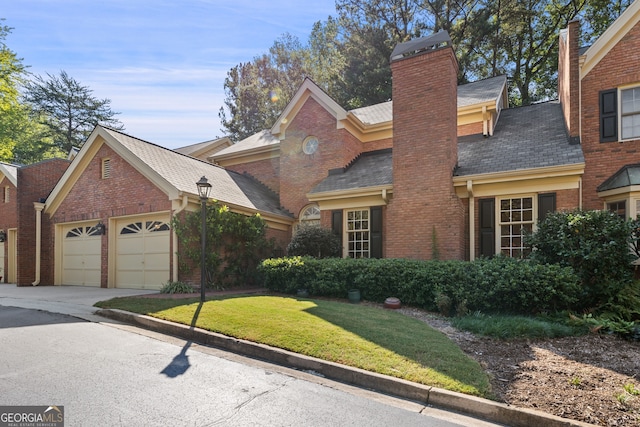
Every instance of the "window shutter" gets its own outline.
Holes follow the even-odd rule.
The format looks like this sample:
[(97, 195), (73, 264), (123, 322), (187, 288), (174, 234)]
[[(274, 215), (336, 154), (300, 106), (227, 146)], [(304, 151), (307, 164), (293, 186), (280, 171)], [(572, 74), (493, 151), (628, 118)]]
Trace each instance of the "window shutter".
[(549, 212), (555, 212), (556, 208), (556, 193), (548, 193), (546, 194), (540, 194), (538, 197), (538, 223), (544, 220)]
[(617, 89), (609, 89), (611, 90), (601, 91), (599, 95), (600, 97), (600, 142), (610, 142), (618, 140), (618, 132), (617, 125), (618, 127), (617, 106)]
[(370, 258), (382, 258), (382, 206), (375, 206), (370, 208), (371, 221), (370, 228)]
[(343, 210), (334, 210), (330, 213), (332, 214), (331, 219), (331, 228), (334, 234), (338, 235), (340, 239), (341, 247), (343, 247)]
[(495, 255), (495, 200), (491, 198), (489, 199), (479, 199), (479, 208), (480, 238), (480, 255), (486, 257), (491, 257)]

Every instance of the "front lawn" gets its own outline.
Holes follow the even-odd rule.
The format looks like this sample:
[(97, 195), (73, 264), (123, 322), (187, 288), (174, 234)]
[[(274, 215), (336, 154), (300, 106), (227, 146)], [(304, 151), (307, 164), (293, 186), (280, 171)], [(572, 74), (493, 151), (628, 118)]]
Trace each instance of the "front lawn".
[(131, 297), (114, 299), (95, 304), (102, 308), (120, 309), (197, 327), (237, 338), (265, 344), (310, 356), (453, 391), (490, 398), (490, 386), (488, 376), (477, 362), (467, 356), (443, 334), (420, 321), (389, 310), (331, 301), (272, 296), (247, 296), (237, 295), (206, 300), (195, 319), (200, 299), (177, 300), (173, 299)]

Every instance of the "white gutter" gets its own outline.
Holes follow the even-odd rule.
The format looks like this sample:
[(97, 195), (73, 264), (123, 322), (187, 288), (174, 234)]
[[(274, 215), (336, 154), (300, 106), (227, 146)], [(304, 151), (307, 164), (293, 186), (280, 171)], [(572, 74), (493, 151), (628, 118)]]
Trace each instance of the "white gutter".
[(42, 225), (41, 218), (42, 212), (46, 204), (38, 202), (34, 202), (34, 208), (36, 212), (36, 221), (35, 254), (35, 280), (31, 285), (36, 286), (40, 284), (41, 276), (41, 240), (42, 234), (41, 229)]

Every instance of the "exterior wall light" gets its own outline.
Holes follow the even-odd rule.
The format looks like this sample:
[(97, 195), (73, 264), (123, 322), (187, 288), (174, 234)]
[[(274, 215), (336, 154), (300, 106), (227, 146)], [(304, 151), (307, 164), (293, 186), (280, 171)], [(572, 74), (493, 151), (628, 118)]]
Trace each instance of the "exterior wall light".
[(101, 222), (103, 221), (99, 221), (99, 222), (95, 227), (97, 235), (105, 235), (106, 233), (106, 227), (104, 223)]

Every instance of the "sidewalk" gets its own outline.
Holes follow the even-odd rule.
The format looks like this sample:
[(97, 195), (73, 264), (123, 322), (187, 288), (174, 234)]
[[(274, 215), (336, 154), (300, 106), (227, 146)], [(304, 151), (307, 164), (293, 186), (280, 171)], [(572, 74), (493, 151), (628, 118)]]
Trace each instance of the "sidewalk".
[(428, 405), (508, 426), (585, 427), (592, 425), (532, 410), (517, 408), (501, 403), (423, 385), (297, 354), (260, 344), (233, 338), (192, 327), (119, 310), (104, 310), (93, 306), (96, 302), (124, 296), (158, 294), (153, 291), (62, 286), (22, 287), (2, 284), (0, 288), (0, 306), (9, 306), (41, 310), (69, 315), (94, 322), (103, 322), (107, 318), (224, 350), (288, 367), (305, 371), (311, 371), (330, 379), (410, 400), (422, 402)]

